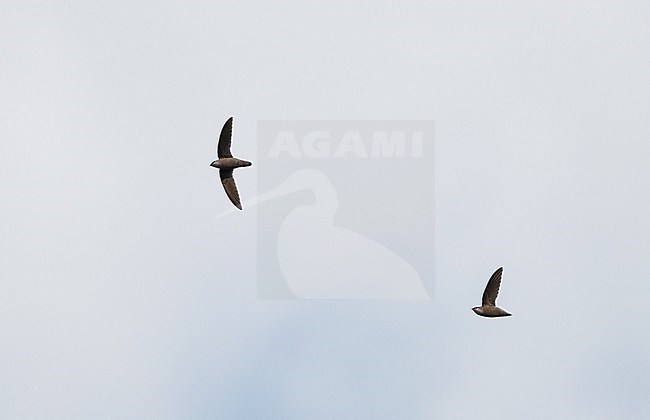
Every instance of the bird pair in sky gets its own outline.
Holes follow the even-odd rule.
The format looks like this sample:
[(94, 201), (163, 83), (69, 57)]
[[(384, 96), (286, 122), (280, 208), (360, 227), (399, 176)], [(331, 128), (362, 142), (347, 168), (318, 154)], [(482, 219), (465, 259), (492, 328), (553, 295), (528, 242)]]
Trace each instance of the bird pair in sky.
[[(243, 210), (233, 174), (234, 169), (238, 168), (252, 166), (251, 162), (233, 157), (231, 150), (232, 129), (233, 117), (230, 117), (223, 126), (219, 139), (217, 150), (217, 159), (209, 165), (219, 169), (221, 181), (225, 191), (230, 200), (238, 209)], [(489, 280), (483, 293), (481, 306), (471, 308), (477, 315), (485, 317), (503, 317), (512, 316), (508, 312), (496, 306), (496, 299), (499, 292), (503, 271), (503, 267), (499, 267), (494, 273)]]

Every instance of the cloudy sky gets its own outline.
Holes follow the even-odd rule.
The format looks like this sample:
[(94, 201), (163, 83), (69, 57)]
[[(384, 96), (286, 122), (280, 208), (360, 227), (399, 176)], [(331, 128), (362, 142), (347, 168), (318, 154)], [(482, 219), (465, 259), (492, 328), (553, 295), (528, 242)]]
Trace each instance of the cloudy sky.
[[(368, 2), (81, 2), (0, 2), (0, 193), (2, 197), (0, 291), (0, 417), (10, 419), (166, 418), (173, 419), (254, 418), (302, 419), (307, 418), (644, 418), (650, 410), (650, 272), (649, 165), (650, 6), (643, 2)], [(434, 275), (430, 300), (267, 300), (258, 298), (257, 240), (260, 229), (256, 208), (217, 218), (230, 207), (210, 163), (221, 124), (234, 114), (236, 155), (254, 160), (258, 152), (256, 124), (264, 120), (433, 120), (435, 124), (435, 182), (423, 178), (418, 188), (435, 191)], [(479, 318), (469, 310), (479, 302), (486, 279), (499, 266), (506, 267), (499, 303), (515, 316), (496, 320)], [(242, 197), (257, 195), (258, 165), (236, 175)]]

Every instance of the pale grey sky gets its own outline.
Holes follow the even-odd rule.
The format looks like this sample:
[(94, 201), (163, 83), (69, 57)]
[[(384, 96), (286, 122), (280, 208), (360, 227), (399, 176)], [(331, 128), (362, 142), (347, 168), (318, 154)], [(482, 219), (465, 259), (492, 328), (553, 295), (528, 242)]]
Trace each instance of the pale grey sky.
[[(2, 199), (0, 277), (0, 418), (160, 418), (180, 419), (237, 418), (500, 418), (645, 418), (650, 411), (649, 262), (650, 237), (649, 164), (650, 8), (645, 2), (369, 2), (53, 2), (0, 2), (0, 192)], [(255, 159), (257, 120), (435, 120), (435, 264), (433, 301), (275, 301), (257, 300), (256, 209), (219, 220), (216, 215), (230, 208), (211, 163), (219, 130), (229, 115), (236, 116), (233, 149), (239, 157)], [(482, 319), (471, 313), (491, 272), (505, 265), (500, 304), (515, 316), (499, 320)], [(257, 165), (236, 175), (241, 195), (256, 195)]]

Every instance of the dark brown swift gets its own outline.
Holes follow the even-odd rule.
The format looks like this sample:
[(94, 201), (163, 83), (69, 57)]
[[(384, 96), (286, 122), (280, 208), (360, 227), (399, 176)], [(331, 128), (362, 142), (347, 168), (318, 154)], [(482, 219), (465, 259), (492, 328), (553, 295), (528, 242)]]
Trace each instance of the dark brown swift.
[(217, 148), (217, 155), (218, 159), (212, 162), (210, 166), (220, 169), (220, 178), (225, 191), (230, 200), (238, 209), (242, 210), (240, 199), (233, 175), (233, 169), (241, 167), (249, 167), (253, 163), (233, 157), (230, 150), (231, 146), (232, 128), (233, 117), (230, 117), (223, 126), (220, 136)]
[(502, 317), (511, 316), (511, 314), (496, 306), (496, 301), (499, 291), (503, 271), (503, 267), (499, 267), (494, 273), (489, 280), (482, 296), (482, 305), (478, 307), (473, 307), (472, 309), (477, 315), (487, 317)]

